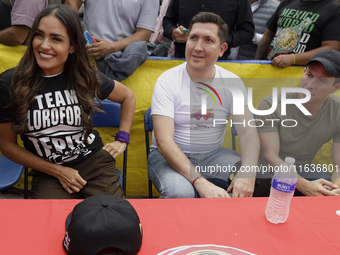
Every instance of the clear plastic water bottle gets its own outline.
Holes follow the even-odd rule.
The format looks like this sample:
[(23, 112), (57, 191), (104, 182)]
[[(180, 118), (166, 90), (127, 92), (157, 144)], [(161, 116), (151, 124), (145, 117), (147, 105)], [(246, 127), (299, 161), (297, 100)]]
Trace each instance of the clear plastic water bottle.
[(271, 189), (270, 194), (265, 211), (266, 219), (271, 222), (276, 224), (283, 223), (287, 220), (289, 213), (290, 206), (290, 202), (294, 194), (295, 188), (297, 181), (297, 177), (298, 177), (294, 163), (295, 163), (295, 159), (290, 157), (286, 157), (284, 162), (277, 171), (275, 171)]

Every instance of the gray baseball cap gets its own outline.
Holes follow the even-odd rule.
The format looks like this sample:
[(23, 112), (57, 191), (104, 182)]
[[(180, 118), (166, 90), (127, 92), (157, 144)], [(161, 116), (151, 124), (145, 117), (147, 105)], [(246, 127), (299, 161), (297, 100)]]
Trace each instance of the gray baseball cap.
[(306, 65), (307, 65), (313, 61), (317, 61), (321, 63), (324, 67), (328, 76), (335, 77), (336, 77), (340, 76), (340, 53), (339, 51), (331, 50), (321, 50), (313, 55), (307, 63)]

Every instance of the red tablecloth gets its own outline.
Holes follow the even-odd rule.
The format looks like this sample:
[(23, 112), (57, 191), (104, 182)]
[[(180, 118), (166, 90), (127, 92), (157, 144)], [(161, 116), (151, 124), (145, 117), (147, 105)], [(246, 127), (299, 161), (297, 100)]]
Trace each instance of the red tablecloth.
[[(142, 200), (144, 199), (129, 200), (138, 212), (142, 223), (144, 235), (140, 255), (153, 255), (170, 248), (183, 245), (212, 244), (229, 246), (257, 254), (340, 254), (339, 232), (340, 226), (340, 216), (336, 215), (336, 210), (340, 210), (340, 197), (298, 197), (292, 199), (290, 215), (286, 223), (277, 225), (271, 223), (266, 220), (264, 214), (267, 198), (211, 199), (172, 199), (166, 200), (154, 199)], [(65, 221), (66, 217), (80, 200), (9, 200), (1, 199), (0, 204), (0, 255), (31, 255), (66, 254), (61, 246), (65, 232)]]

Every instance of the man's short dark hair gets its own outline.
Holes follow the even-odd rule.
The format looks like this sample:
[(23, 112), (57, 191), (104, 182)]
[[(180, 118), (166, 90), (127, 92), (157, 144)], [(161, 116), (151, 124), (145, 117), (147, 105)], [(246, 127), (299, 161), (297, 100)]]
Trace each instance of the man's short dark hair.
[(224, 21), (219, 15), (209, 12), (200, 12), (197, 14), (191, 19), (189, 29), (189, 34), (191, 30), (193, 25), (198, 22), (201, 23), (213, 23), (217, 25), (218, 27), (218, 35), (220, 39), (220, 43), (221, 45), (226, 42), (226, 40), (228, 36), (228, 32), (229, 32), (227, 24)]

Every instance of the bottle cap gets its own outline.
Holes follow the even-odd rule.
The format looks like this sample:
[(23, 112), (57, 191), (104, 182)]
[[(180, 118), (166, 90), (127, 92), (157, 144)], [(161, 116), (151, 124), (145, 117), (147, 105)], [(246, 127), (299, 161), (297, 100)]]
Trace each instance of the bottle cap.
[(295, 159), (291, 157), (286, 157), (285, 160), (286, 163), (293, 164), (295, 163)]

